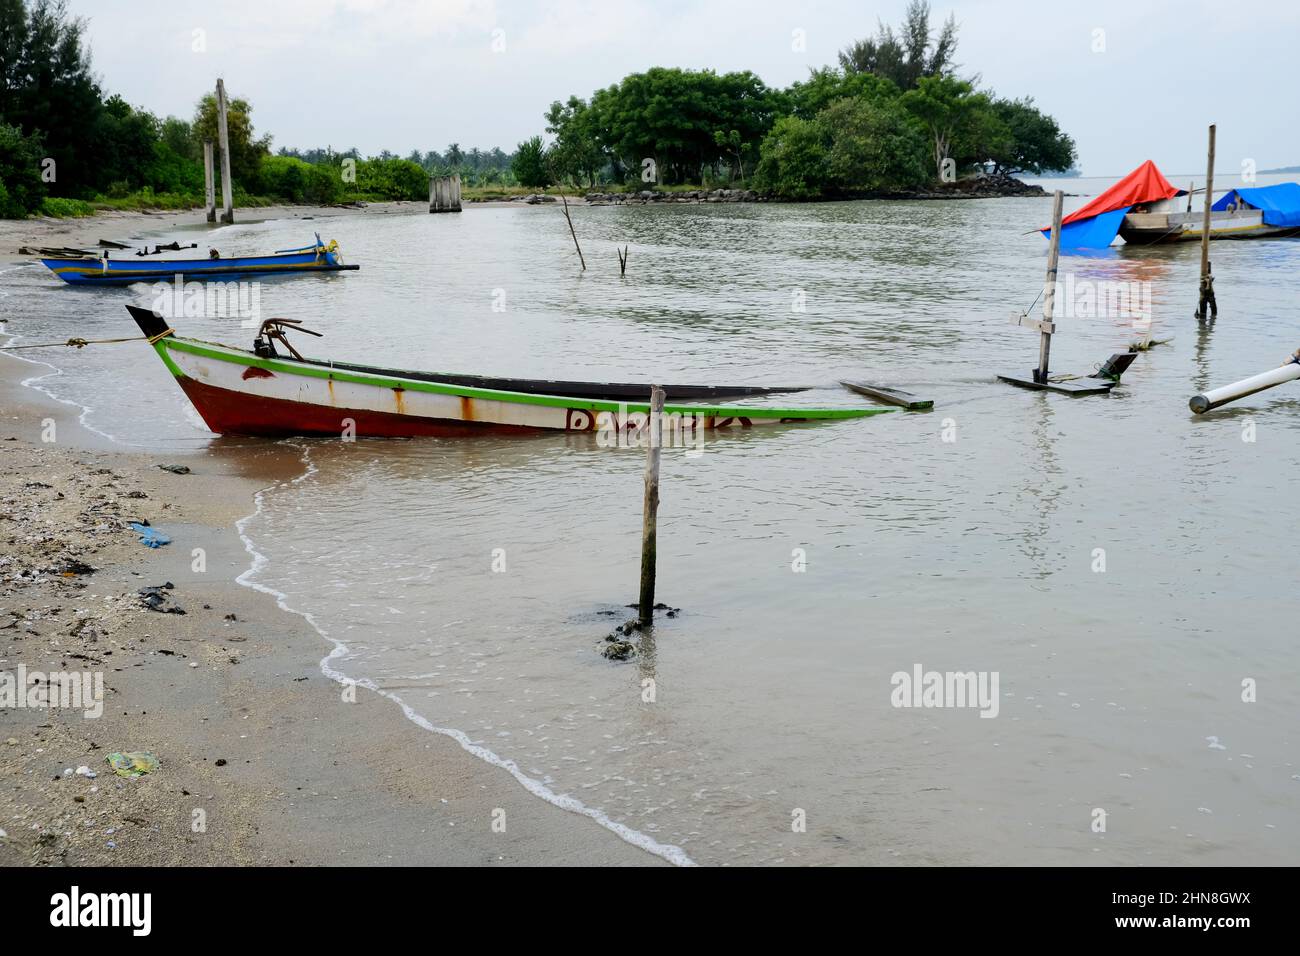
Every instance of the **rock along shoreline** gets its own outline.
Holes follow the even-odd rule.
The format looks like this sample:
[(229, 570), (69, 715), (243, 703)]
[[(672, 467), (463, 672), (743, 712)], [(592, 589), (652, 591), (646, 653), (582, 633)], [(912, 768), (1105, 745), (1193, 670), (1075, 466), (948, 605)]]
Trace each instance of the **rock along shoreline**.
[[(689, 190), (673, 192), (646, 189), (634, 192), (586, 192), (580, 200), (587, 205), (620, 205), (728, 203), (809, 202), (853, 200), (945, 200), (1020, 197), (1043, 197), (1050, 195), (1042, 188), (1006, 175), (980, 174), (950, 183), (941, 183), (925, 189), (840, 195), (808, 200), (781, 199), (755, 190), (726, 188)], [(489, 203), (496, 202), (533, 205), (560, 202), (559, 196), (543, 193), (513, 195), (499, 200), (487, 199), (470, 199), (472, 203)], [(578, 196), (569, 201), (578, 202)]]

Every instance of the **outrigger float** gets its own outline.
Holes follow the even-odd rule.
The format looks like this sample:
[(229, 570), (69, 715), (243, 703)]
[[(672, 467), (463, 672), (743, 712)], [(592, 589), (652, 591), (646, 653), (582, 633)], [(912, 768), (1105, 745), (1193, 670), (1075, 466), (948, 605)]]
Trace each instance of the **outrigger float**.
[[(529, 433), (547, 430), (577, 432), (640, 427), (650, 411), (647, 402), (627, 399), (649, 397), (652, 386), (488, 378), (407, 371), (304, 358), (287, 342), (288, 331), (316, 335), (292, 320), (270, 319), (264, 322), (251, 351), (177, 336), (164, 317), (149, 309), (126, 306), (139, 327), (210, 429), (219, 433), (269, 437), (338, 436), (350, 429), (356, 437), (455, 437), (494, 433)], [(790, 423), (853, 419), (893, 411), (886, 408), (825, 408), (741, 407), (722, 405), (669, 405), (664, 407), (664, 428), (672, 430), (721, 430)], [(670, 397), (701, 399), (800, 390), (738, 386), (663, 386)], [(278, 353), (277, 341), (291, 354)]]
[(139, 282), (171, 281), (178, 275), (187, 279), (220, 281), (280, 274), (333, 272), (358, 270), (360, 266), (344, 263), (336, 240), (326, 245), (317, 234), (315, 244), (295, 249), (281, 250), (266, 256), (145, 261), (125, 259), (95, 258), (41, 258), (41, 262), (57, 276), (70, 284), (85, 285), (121, 285)]
[(1194, 413), (1201, 414), (1240, 399), (1290, 381), (1300, 379), (1300, 350), (1296, 350), (1288, 360), (1279, 367), (1219, 388), (1192, 397), (1189, 401), (1189, 407)]

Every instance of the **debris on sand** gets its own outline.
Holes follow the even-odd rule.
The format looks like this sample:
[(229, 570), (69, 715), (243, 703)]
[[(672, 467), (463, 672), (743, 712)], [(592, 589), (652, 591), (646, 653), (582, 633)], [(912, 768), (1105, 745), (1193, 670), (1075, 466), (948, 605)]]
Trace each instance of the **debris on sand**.
[(156, 529), (140, 522), (131, 522), (129, 527), (139, 535), (140, 542), (150, 548), (158, 548), (170, 543), (171, 539)]
[(132, 778), (158, 771), (161, 764), (155, 755), (147, 751), (136, 752), (116, 752), (106, 755), (106, 761), (117, 775)]
[(186, 614), (185, 610), (175, 602), (174, 598), (169, 592), (175, 588), (172, 582), (166, 582), (162, 585), (142, 588), (138, 591), (143, 606), (160, 613)]

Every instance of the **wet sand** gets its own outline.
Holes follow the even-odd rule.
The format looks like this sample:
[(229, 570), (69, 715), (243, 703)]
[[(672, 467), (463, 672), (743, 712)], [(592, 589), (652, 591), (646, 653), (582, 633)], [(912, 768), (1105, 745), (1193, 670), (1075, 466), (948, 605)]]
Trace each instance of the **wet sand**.
[[(295, 449), (262, 443), (166, 457), (117, 451), (76, 423), (76, 408), (54, 403), (19, 384), (34, 366), (0, 355), (0, 672), (101, 671), (104, 685), (102, 717), (87, 719), (79, 709), (0, 709), (0, 865), (418, 864), (631, 865), (662, 862), (586, 819), (531, 796), (508, 773), (466, 754), (454, 740), (416, 727), (395, 705), (362, 688), (346, 689), (323, 676), (318, 662), (330, 647), (301, 616), (279, 609), (275, 598), (235, 582), (251, 561), (234, 523), (253, 510), (256, 491), (299, 470)], [(115, 776), (104, 760), (113, 751), (150, 751), (161, 762), (158, 771), (132, 780)], [(161, 613), (141, 605), (138, 588), (165, 584), (186, 614)], [(127, 524), (142, 518), (172, 539), (167, 547), (146, 548)], [(172, 474), (157, 465), (184, 464), (192, 473)], [(112, 231), (94, 223), (85, 235)]]

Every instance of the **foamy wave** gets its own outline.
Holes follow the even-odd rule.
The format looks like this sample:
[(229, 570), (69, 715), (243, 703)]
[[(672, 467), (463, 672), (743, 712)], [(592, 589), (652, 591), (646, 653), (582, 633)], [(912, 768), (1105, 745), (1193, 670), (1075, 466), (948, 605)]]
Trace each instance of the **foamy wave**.
[(302, 460), (306, 468), (302, 474), (287, 482), (277, 482), (257, 492), (254, 497), (255, 511), (236, 522), (236, 529), (251, 559), (250, 567), (236, 578), (237, 583), (274, 597), (280, 609), (300, 616), (334, 648), (319, 662), (322, 674), (338, 683), (362, 687), (397, 703), (407, 718), (421, 728), (452, 738), (468, 753), (511, 774), (527, 791), (561, 809), (588, 817), (627, 842), (678, 866), (696, 866), (695, 862), (677, 845), (659, 843), (650, 836), (611, 819), (600, 810), (588, 806), (568, 795), (558, 794), (541, 782), (525, 774), (517, 764), (474, 742), (462, 730), (438, 727), (416, 711), (397, 694), (381, 688), (368, 679), (353, 679), (332, 666), (331, 661), (348, 653), (348, 646), (331, 636), (319, 624), (312, 613), (291, 607), (285, 594), (255, 579), (268, 563), (267, 557), (257, 550), (245, 528), (263, 512), (265, 494), (283, 484), (295, 485), (307, 480), (318, 472), (307, 446), (300, 446), (302, 451)]

